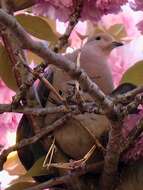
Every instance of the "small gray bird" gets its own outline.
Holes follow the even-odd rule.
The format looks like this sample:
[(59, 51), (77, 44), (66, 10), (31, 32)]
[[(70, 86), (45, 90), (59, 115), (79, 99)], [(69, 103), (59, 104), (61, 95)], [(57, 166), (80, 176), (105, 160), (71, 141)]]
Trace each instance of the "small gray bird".
[[(83, 114), (75, 115), (71, 117), (67, 123), (58, 130), (53, 133), (57, 144), (65, 154), (76, 160), (77, 159), (82, 159), (95, 143), (95, 141), (101, 137), (103, 133), (108, 132), (109, 128), (109, 124), (108, 119), (104, 116), (91, 113), (85, 113)], [(84, 46), (80, 49), (70, 54), (67, 54), (64, 56), (74, 62), (76, 68), (78, 60), (79, 55), (79, 61), (80, 67), (84, 69), (93, 82), (97, 84), (105, 94), (110, 94), (113, 90), (113, 83), (111, 71), (107, 61), (110, 53), (114, 48), (124, 45), (122, 43), (116, 42), (112, 36), (106, 33), (102, 33), (88, 39)], [(68, 98), (71, 94), (72, 88), (69, 84), (73, 84), (75, 81), (69, 77), (67, 73), (60, 69), (52, 65), (51, 68), (53, 69), (54, 75), (53, 81), (53, 85), (58, 92), (65, 98), (70, 99)], [(62, 114), (57, 114), (53, 115), (47, 115), (45, 121), (46, 125), (50, 124), (57, 119), (61, 117)], [(83, 101), (88, 101), (94, 100), (87, 94), (82, 91), (82, 97)], [(59, 102), (57, 98), (53, 92), (50, 92), (49, 99), (53, 99), (55, 102)], [(48, 101), (47, 106), (54, 106), (54, 104)]]

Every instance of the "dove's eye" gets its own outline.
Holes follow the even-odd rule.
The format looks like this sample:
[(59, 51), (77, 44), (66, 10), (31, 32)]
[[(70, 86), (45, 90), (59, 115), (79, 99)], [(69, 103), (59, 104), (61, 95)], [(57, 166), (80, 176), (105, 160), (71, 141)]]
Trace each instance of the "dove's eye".
[(98, 36), (94, 39), (99, 40), (101, 40), (101, 38), (102, 37)]
[(59, 94), (62, 95), (64, 93), (60, 90), (59, 89)]

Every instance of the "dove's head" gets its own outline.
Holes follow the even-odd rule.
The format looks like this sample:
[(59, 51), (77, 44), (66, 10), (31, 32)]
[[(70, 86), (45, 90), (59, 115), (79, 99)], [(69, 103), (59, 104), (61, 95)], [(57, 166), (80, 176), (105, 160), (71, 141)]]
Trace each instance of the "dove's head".
[(87, 44), (90, 43), (90, 44), (92, 43), (94, 49), (95, 46), (95, 50), (97, 48), (101, 50), (101, 51), (107, 55), (111, 54), (110, 53), (113, 49), (123, 45), (123, 43), (116, 41), (114, 37), (111, 35), (107, 33), (99, 33), (97, 34), (92, 37), (91, 37), (87, 40)]

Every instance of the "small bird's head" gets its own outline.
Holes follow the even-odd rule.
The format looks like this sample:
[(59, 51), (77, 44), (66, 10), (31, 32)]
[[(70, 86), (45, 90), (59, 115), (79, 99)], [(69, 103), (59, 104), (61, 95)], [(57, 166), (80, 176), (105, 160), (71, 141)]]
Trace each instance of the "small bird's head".
[(115, 48), (123, 45), (123, 43), (116, 41), (114, 37), (107, 33), (100, 33), (96, 34), (96, 35), (92, 37), (87, 40), (87, 43), (93, 43), (95, 47), (98, 47), (96, 48), (100, 49), (107, 55)]

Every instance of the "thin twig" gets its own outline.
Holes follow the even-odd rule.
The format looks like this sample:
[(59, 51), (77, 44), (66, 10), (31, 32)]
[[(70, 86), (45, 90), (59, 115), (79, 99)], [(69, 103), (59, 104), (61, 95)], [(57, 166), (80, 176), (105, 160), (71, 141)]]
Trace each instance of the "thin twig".
[(126, 102), (125, 103), (130, 101), (131, 102), (134, 98), (135, 96), (141, 93), (143, 93), (143, 86), (140, 86), (126, 93), (120, 95), (120, 94), (115, 96), (114, 100), (112, 100), (116, 103), (121, 102), (122, 103)]
[(68, 44), (68, 40), (70, 36), (70, 35), (73, 30), (75, 26), (78, 22), (79, 18), (80, 18), (84, 2), (84, 0), (76, 0), (75, 3), (74, 8), (75, 6), (75, 8), (72, 15), (70, 16), (68, 26), (65, 32), (60, 38), (57, 45), (53, 48), (53, 51), (58, 52), (63, 48)]
[[(10, 63), (12, 68), (12, 72), (14, 72), (14, 74), (18, 88), (19, 86), (20, 88), (21, 80), (20, 74), (18, 70), (15, 66), (18, 61), (16, 54), (17, 51), (19, 51), (19, 47), (15, 45), (12, 35), (11, 34), (11, 39), (10, 36), (9, 31), (8, 31), (1, 26), (1, 29), (0, 34), (2, 38), (6, 51), (10, 60)], [(5, 7), (1, 7), (6, 11), (7, 11), (7, 6), (6, 1), (2, 1), (1, 4)]]
[[(32, 107), (34, 108), (28, 107), (24, 107), (26, 106), (20, 107), (16, 107), (16, 108), (11, 104), (0, 104), (0, 114), (4, 113), (5, 112), (10, 112), (26, 114), (30, 114), (39, 116), (40, 115), (50, 114), (61, 113), (69, 113), (67, 112), (81, 113), (79, 107), (78, 109), (78, 105), (68, 105), (68, 108), (70, 109), (66, 110), (64, 105), (49, 107), (42, 108), (38, 108)], [(95, 102), (86, 103), (86, 101), (83, 105), (82, 103), (82, 113), (86, 112), (91, 113), (99, 114), (102, 115), (104, 114), (103, 110), (98, 108), (95, 104)]]
[(43, 82), (48, 89), (56, 95), (59, 100), (63, 103), (65, 103), (65, 102), (64, 98), (60, 95), (50, 82), (45, 78), (43, 74), (39, 74), (39, 73), (31, 69), (28, 65), (23, 62), (24, 67), (36, 78), (37, 78)]
[(134, 100), (130, 100), (130, 101), (126, 106), (122, 106), (121, 109), (122, 116), (124, 117), (131, 113), (132, 113), (132, 111), (136, 110), (137, 111), (138, 106), (141, 104), (143, 104), (143, 95), (139, 95), (141, 94), (137, 95), (134, 97)]

